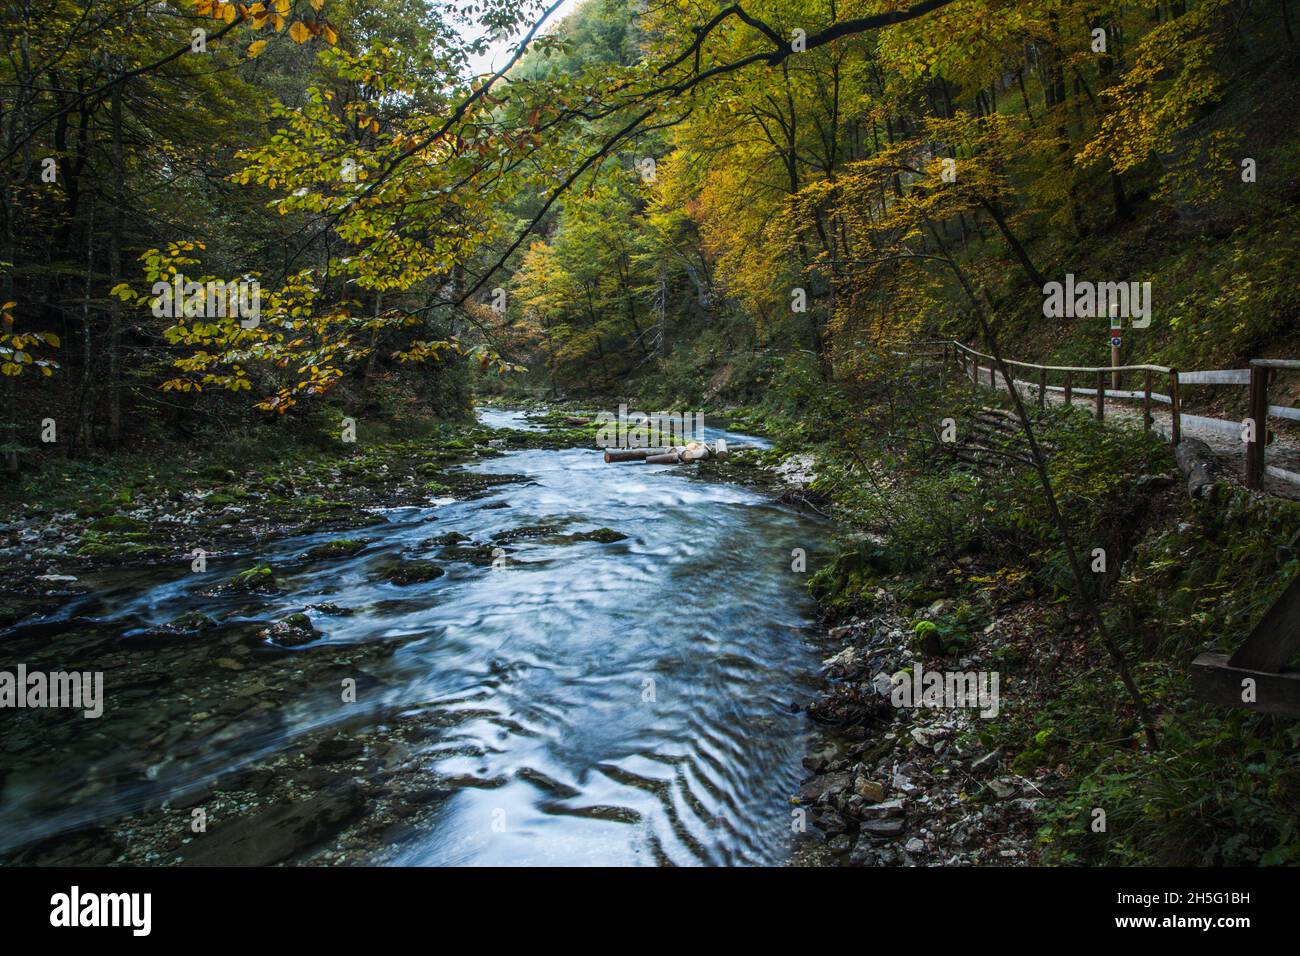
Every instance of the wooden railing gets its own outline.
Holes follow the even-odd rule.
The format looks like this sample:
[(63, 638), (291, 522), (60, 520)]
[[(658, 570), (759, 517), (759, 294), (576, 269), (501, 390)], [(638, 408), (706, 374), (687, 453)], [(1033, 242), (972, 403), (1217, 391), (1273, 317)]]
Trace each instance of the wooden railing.
[[(1300, 408), (1269, 404), (1268, 392), (1272, 376), (1279, 370), (1300, 371), (1300, 360), (1253, 359), (1245, 369), (1186, 371), (1154, 364), (1086, 367), (1045, 365), (1003, 358), (1004, 365), (1013, 370), (1012, 382), (1002, 381), (1001, 388), (1021, 387), (1036, 390), (1039, 407), (1045, 407), (1047, 392), (1063, 392), (1065, 405), (1073, 404), (1075, 395), (1092, 396), (1097, 420), (1105, 419), (1106, 398), (1141, 400), (1144, 431), (1150, 431), (1154, 422), (1151, 412), (1153, 401), (1170, 406), (1170, 443), (1180, 444), (1184, 425), (1233, 435), (1244, 442), (1246, 454), (1245, 483), (1249, 488), (1260, 489), (1265, 475), (1300, 485), (1300, 474), (1267, 464), (1264, 450), (1273, 437), (1267, 426), (1269, 417), (1300, 421)], [(1184, 413), (1181, 392), (1182, 385), (1221, 385), (1246, 386), (1248, 390), (1248, 420), (1238, 422)], [(945, 363), (956, 363), (973, 383), (999, 387), (995, 358), (957, 341), (946, 340), (920, 343), (941, 348)], [(1142, 375), (1140, 389), (1123, 389), (1125, 376)], [(1036, 381), (1014, 378), (1015, 370), (1023, 369), (1036, 371)], [(1049, 375), (1062, 377), (1061, 384), (1049, 384)], [(1155, 391), (1158, 382), (1163, 382), (1165, 391)]]
[[(1036, 388), (1039, 406), (1044, 407), (1048, 390), (1063, 391), (1066, 403), (1072, 403), (1074, 393), (1094, 395), (1096, 418), (1104, 418), (1106, 397), (1142, 398), (1144, 430), (1152, 427), (1151, 402), (1168, 403), (1171, 413), (1170, 441), (1178, 445), (1184, 424), (1213, 428), (1240, 438), (1246, 433), (1246, 485), (1258, 490), (1265, 475), (1300, 484), (1300, 475), (1265, 463), (1265, 448), (1270, 439), (1267, 426), (1269, 417), (1300, 421), (1300, 409), (1270, 404), (1268, 394), (1272, 376), (1279, 371), (1300, 371), (1300, 360), (1252, 359), (1246, 369), (1186, 371), (1155, 365), (1108, 367), (1051, 366), (1006, 359), (1002, 363), (1009, 368), (1037, 371), (1036, 381), (1013, 379), (1002, 386)], [(1211, 703), (1241, 707), (1275, 715), (1300, 718), (1300, 671), (1287, 666), (1300, 648), (1300, 576), (1296, 577), (1269, 609), (1232, 656), (1210, 652), (1200, 654), (1191, 665), (1192, 686), (1197, 697)], [(1248, 387), (1248, 416), (1245, 422), (1233, 422), (1183, 413), (1180, 392), (1181, 385), (1227, 385)], [(982, 384), (986, 370), (990, 386), (997, 387), (996, 360), (955, 340), (919, 344), (940, 347), (945, 365), (955, 361), (973, 382)], [(1124, 375), (1142, 373), (1142, 390), (1122, 390)], [(1157, 377), (1167, 382), (1167, 395), (1152, 390)], [(1048, 384), (1048, 374), (1064, 376), (1060, 386)], [(1094, 384), (1092, 388), (1076, 387), (1075, 376)], [(1105, 375), (1111, 375), (1111, 388), (1107, 389)]]

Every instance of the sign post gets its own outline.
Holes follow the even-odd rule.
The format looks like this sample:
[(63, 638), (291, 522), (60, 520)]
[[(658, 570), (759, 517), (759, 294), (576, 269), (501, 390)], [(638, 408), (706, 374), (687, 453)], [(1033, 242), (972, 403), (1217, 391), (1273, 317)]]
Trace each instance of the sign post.
[[(1117, 369), (1120, 365), (1120, 348), (1122, 344), (1122, 317), (1112, 314), (1110, 321), (1111, 364), (1113, 369)], [(1112, 389), (1120, 390), (1120, 371), (1112, 371)], [(1113, 306), (1112, 312), (1116, 311)]]

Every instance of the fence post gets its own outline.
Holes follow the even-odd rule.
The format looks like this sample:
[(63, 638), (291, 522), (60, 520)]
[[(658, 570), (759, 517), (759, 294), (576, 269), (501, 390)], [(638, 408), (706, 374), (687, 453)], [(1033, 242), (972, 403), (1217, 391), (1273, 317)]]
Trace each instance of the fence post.
[(1169, 373), (1171, 408), (1171, 443), (1176, 446), (1181, 442), (1181, 410), (1179, 390), (1178, 373), (1177, 369), (1170, 369)]
[(1261, 489), (1265, 465), (1265, 451), (1268, 433), (1268, 385), (1270, 370), (1265, 367), (1257, 366), (1252, 362), (1250, 369), (1248, 417), (1253, 424), (1252, 441), (1247, 444), (1245, 481), (1248, 488)]
[(1099, 369), (1096, 374), (1096, 407), (1095, 416), (1098, 421), (1104, 420), (1105, 393), (1105, 372)]
[(1069, 371), (1065, 372), (1064, 391), (1064, 403), (1068, 406), (1072, 406), (1072, 379), (1073, 373)]
[(1143, 419), (1144, 425), (1144, 434), (1149, 434), (1152, 422), (1151, 413), (1152, 372), (1147, 369), (1144, 373)]
[(1040, 409), (1045, 409), (1046, 401), (1047, 377), (1047, 369), (1041, 369), (1039, 376), (1039, 388), (1038, 403)]

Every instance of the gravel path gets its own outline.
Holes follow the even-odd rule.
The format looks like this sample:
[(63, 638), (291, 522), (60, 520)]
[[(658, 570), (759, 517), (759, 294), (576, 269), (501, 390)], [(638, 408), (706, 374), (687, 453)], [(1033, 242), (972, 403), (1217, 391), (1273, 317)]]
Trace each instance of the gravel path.
[[(1245, 445), (1237, 436), (1197, 422), (1189, 416), (1194, 415), (1184, 407), (1181, 428), (1182, 436), (1203, 439), (1214, 451), (1224, 473), (1240, 484), (1244, 483)], [(1292, 431), (1278, 431), (1278, 422), (1270, 419), (1270, 427), (1275, 429), (1275, 440), (1266, 450), (1266, 463), (1300, 475), (1300, 438)], [(1109, 423), (1121, 422), (1127, 427), (1142, 428), (1141, 399), (1118, 398), (1106, 395), (1105, 420)], [(1270, 495), (1300, 500), (1300, 485), (1265, 475), (1263, 490)], [(1168, 439), (1172, 428), (1172, 416), (1168, 406), (1152, 400), (1153, 429)], [(1095, 406), (1094, 390), (1075, 387), (1072, 402), (1092, 410)], [(1038, 400), (1037, 384), (1016, 380), (1017, 387), (1028, 406), (1036, 405)], [(1063, 391), (1054, 391), (1049, 387), (1047, 402), (1054, 405), (1066, 404)], [(998, 392), (1008, 392), (1007, 384), (999, 375)], [(991, 389), (996, 387), (983, 377), (980, 386)]]

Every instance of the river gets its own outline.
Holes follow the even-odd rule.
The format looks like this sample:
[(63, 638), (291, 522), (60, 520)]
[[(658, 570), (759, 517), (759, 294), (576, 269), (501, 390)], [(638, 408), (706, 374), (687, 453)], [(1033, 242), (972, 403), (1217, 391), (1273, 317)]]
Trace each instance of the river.
[[(108, 690), (105, 717), (47, 726), (29, 722), (67, 715), (35, 714), (4, 754), (6, 784), (0, 796), (0, 840), (7, 846), (132, 811), (294, 746), (306, 735), (348, 718), (321, 687), (336, 684), (348, 649), (386, 648), (383, 655), (365, 660), (361, 697), (369, 712), (426, 720), (430, 729), (414, 759), (424, 771), (459, 783), (426, 824), (384, 857), (384, 862), (421, 865), (636, 864), (777, 864), (792, 852), (790, 795), (800, 779), (808, 721), (790, 705), (812, 695), (818, 662), (805, 575), (791, 571), (791, 549), (817, 550), (825, 528), (745, 486), (699, 479), (690, 467), (605, 464), (592, 449), (514, 451), (466, 466), (476, 472), (528, 476), (470, 500), (433, 499), (427, 506), (376, 511), (374, 525), (346, 535), (371, 541), (362, 552), (327, 565), (294, 565), (297, 554), (339, 534), (317, 534), (277, 541), (257, 558), (288, 569), (278, 595), (214, 595), (199, 575), (136, 571), (105, 579), (93, 606), (103, 629), (65, 649), (82, 669), (104, 665)], [(153, 639), (131, 639), (189, 610), (201, 611), (225, 626), (264, 623), (305, 608), (324, 637), (301, 648), (254, 654), (241, 666), (191, 638), (183, 651)], [(496, 567), (439, 558), (431, 537), (454, 532), (480, 543), (516, 529), (546, 525), (557, 532), (512, 541)], [(378, 563), (396, 556), (435, 559), (447, 572), (436, 580), (398, 587), (373, 572)], [(214, 715), (223, 723), (198, 746), (175, 726)], [(485, 408), (480, 418), (491, 427), (530, 428), (522, 413)], [(232, 669), (215, 690), (196, 674), (215, 659)], [(565, 536), (607, 527), (627, 537), (608, 543)], [(712, 429), (733, 443), (757, 439)], [(347, 614), (309, 609), (327, 602)]]

